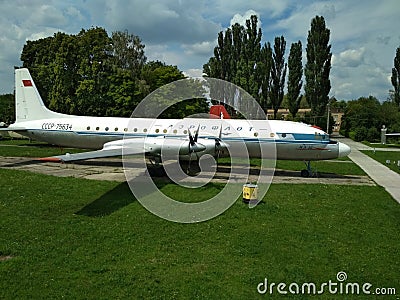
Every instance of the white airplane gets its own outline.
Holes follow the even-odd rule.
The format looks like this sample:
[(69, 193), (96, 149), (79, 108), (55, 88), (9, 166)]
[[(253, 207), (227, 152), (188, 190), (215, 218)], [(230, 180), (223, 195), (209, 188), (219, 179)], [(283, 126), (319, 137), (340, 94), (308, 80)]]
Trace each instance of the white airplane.
[[(67, 115), (50, 111), (45, 106), (27, 68), (15, 69), (16, 99), (16, 121), (7, 128), (1, 130), (13, 131), (35, 140), (42, 141), (59, 146), (76, 148), (93, 149), (94, 151), (43, 158), (43, 160), (64, 162), (129, 154), (144, 154), (148, 157), (156, 160), (160, 158), (161, 152), (167, 149), (178, 151), (180, 158), (192, 159), (193, 154), (198, 158), (205, 154), (216, 156), (224, 156), (235, 143), (244, 143), (248, 151), (249, 157), (261, 157), (260, 146), (265, 145), (276, 145), (276, 158), (284, 160), (300, 160), (308, 163), (308, 169), (302, 171), (302, 176), (310, 176), (310, 161), (333, 159), (346, 156), (350, 153), (350, 148), (345, 144), (330, 139), (329, 135), (319, 129), (307, 124), (287, 121), (273, 120), (253, 120), (249, 121), (233, 119), (196, 119), (192, 118), (178, 119), (161, 119), (139, 118), (135, 119), (110, 117), (98, 117)], [(196, 131), (193, 136), (191, 130)]]

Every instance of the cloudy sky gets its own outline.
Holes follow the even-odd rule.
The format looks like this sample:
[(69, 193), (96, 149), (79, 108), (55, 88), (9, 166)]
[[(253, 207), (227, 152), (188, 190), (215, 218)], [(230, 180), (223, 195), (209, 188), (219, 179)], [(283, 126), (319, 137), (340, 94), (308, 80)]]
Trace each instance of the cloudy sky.
[(208, 0), (204, 1), (194, 0), (123, 0), (119, 1), (91, 0), (0, 0), (0, 94), (10, 93), (14, 90), (13, 65), (21, 65), (20, 54), (26, 41), (50, 36), (59, 31), (76, 34), (83, 28), (87, 29), (93, 26), (103, 26), (111, 36), (112, 31), (128, 31), (139, 36), (145, 45), (145, 52), (148, 60), (160, 60), (178, 67), (187, 74), (201, 76), (202, 67), (212, 55), (218, 32), (225, 29), (235, 22), (242, 23), (253, 14), (258, 14), (263, 32), (263, 42), (268, 41), (272, 42), (275, 36), (283, 35), (287, 42), (287, 58), (291, 43), (302, 40), (304, 50), (311, 19), (317, 15), (324, 15), (327, 26), (331, 31), (331, 41), (333, 54), (331, 76), (332, 89), (330, 95), (340, 99), (356, 99), (361, 96), (373, 95), (385, 101), (391, 87), (390, 79), (396, 48), (400, 46), (400, 2), (396, 0), (351, 0), (322, 1), (305, 0), (301, 1), (285, 0)]

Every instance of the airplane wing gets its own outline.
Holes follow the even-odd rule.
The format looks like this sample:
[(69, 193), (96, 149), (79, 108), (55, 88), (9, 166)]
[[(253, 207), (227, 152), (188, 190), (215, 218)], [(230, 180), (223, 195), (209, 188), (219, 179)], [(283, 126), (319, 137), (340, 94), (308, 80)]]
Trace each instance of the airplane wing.
[(141, 154), (145, 154), (146, 152), (144, 148), (144, 138), (136, 138), (134, 139), (118, 140), (110, 142), (104, 144), (103, 148), (100, 150), (86, 152), (60, 155), (50, 157), (40, 158), (38, 159), (42, 161), (59, 162), (66, 162), (82, 160), (98, 158), (117, 156), (121, 156), (122, 154), (127, 155)]

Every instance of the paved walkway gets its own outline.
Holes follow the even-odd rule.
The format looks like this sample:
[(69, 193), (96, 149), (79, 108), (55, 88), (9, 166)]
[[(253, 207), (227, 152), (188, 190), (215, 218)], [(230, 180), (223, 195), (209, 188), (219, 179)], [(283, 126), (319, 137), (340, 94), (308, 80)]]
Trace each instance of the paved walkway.
[[(352, 161), (358, 165), (379, 185), (385, 188), (400, 205), (400, 174), (397, 173), (391, 170), (387, 167), (359, 151), (362, 150), (373, 150), (374, 148), (369, 147), (360, 143), (354, 141), (350, 139), (343, 138), (339, 140), (351, 147), (351, 152), (349, 157)], [(385, 151), (385, 148), (376, 148), (375, 151)]]

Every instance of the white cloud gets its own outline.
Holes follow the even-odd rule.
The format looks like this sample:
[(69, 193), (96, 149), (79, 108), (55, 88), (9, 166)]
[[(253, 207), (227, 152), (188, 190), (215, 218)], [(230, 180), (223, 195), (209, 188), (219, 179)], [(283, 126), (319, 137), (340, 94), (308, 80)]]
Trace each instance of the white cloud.
[(362, 47), (358, 49), (349, 49), (342, 52), (337, 55), (333, 55), (332, 58), (332, 66), (334, 67), (338, 66), (343, 67), (357, 67), (364, 63), (364, 57), (365, 49), (366, 48)]
[(140, 36), (145, 41), (152, 43), (172, 43), (176, 42), (183, 43), (194, 43), (214, 39), (217, 33), (220, 29), (220, 25), (205, 17), (201, 14), (208, 8), (203, 3), (195, 0), (182, 1), (160, 1), (153, 3), (137, 0), (133, 1), (124, 1), (125, 4), (115, 1), (107, 2), (108, 9), (104, 12), (106, 13), (105, 22), (113, 30), (123, 30), (127, 29), (131, 32)]
[(252, 15), (256, 15), (258, 19), (258, 27), (259, 29), (262, 25), (262, 23), (260, 19), (260, 14), (257, 12), (253, 10), (248, 10), (242, 15), (241, 15), (238, 13), (233, 16), (230, 22), (230, 24), (231, 26), (237, 23), (243, 26), (246, 26), (246, 20), (250, 19)]
[(84, 20), (84, 16), (82, 14), (80, 10), (75, 7), (71, 6), (70, 6), (65, 9), (65, 14), (70, 17), (75, 18), (80, 21), (82, 21)]
[(45, 4), (38, 7), (32, 7), (31, 15), (28, 19), (28, 22), (36, 26), (57, 27), (61, 26), (66, 25), (67, 21), (62, 12), (56, 7)]
[(193, 77), (197, 78), (198, 77), (202, 77), (203, 73), (203, 70), (201, 69), (188, 69), (184, 71), (183, 70), (184, 75), (188, 77)]
[(183, 45), (184, 50), (186, 55), (200, 55), (202, 56), (207, 55), (211, 57), (212, 56), (214, 47), (218, 44), (216, 40), (214, 41), (205, 41), (188, 45)]

